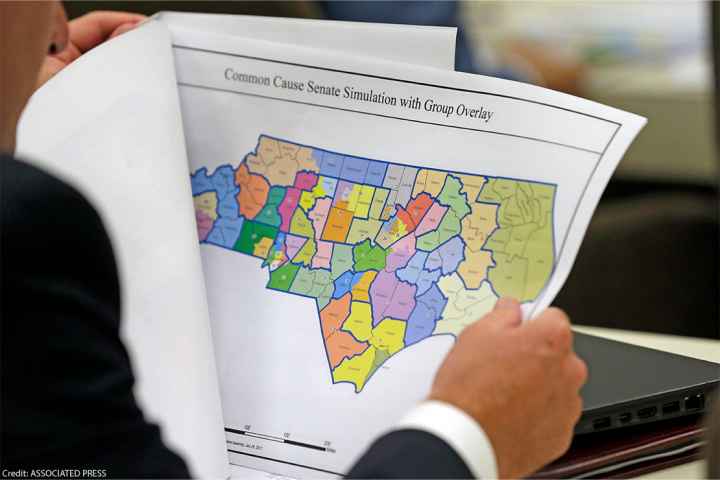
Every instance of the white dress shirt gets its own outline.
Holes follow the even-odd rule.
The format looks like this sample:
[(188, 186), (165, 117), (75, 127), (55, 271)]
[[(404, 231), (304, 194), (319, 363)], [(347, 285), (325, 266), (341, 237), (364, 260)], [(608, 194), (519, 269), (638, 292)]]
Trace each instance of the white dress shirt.
[(425, 401), (412, 410), (395, 426), (395, 430), (404, 429), (412, 429), (425, 431), (438, 437), (447, 443), (459, 456), (463, 460), (475, 478), (494, 479), (498, 476), (496, 459), (493, 448), (488, 437), (480, 425), (471, 417), (463, 411), (447, 403), (438, 401)]

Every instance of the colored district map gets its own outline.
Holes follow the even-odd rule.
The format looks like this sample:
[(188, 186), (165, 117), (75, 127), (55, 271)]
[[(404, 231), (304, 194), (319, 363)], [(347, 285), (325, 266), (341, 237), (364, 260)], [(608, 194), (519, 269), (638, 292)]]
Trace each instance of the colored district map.
[(315, 299), (333, 383), (350, 382), (359, 394), (373, 373), (392, 355), (435, 334), (455, 334), (490, 310), (499, 296), (510, 296), (526, 302), (536, 298), (550, 277), (554, 262), (553, 221), (555, 185), (535, 182), (430, 169), (355, 157), (261, 135), (256, 148), (238, 166), (222, 165), (210, 173), (203, 167), (190, 176), (200, 241), (259, 258), (270, 273), (266, 288)]

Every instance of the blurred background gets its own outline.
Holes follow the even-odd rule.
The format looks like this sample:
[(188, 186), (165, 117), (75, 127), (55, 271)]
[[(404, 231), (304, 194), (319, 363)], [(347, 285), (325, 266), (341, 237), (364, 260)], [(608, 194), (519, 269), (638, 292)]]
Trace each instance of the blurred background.
[(71, 18), (96, 9), (128, 10), (149, 14), (162, 10), (174, 10), (452, 26), (459, 27), (456, 69), (547, 86), (645, 116), (649, 122), (619, 166), (600, 203), (568, 281), (555, 303), (570, 312), (573, 323), (703, 337), (720, 338), (718, 228), (718, 169), (716, 81), (719, 6), (714, 3), (690, 1), (638, 2), (606, 1), (546, 2), (501, 1), (465, 2), (202, 2), (173, 1), (151, 2), (64, 2)]

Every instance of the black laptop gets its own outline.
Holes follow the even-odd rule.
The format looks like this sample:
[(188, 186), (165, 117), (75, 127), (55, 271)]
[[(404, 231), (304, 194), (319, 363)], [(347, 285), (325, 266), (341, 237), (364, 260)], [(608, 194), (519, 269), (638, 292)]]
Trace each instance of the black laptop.
[(705, 361), (575, 332), (574, 347), (579, 356), (585, 360), (589, 371), (588, 381), (581, 391), (583, 402), (583, 414), (575, 429), (576, 435), (631, 426), (704, 412), (712, 403), (710, 399), (718, 390), (720, 383), (720, 364)]

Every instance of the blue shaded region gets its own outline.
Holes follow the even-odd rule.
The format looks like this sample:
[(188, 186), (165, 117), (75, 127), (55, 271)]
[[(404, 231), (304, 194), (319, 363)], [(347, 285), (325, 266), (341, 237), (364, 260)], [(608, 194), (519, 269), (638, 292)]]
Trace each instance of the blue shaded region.
[(447, 302), (436, 285), (433, 285), (426, 293), (416, 298), (416, 305), (408, 319), (405, 336), (405, 345), (408, 346), (430, 336), (435, 328), (435, 324), (439, 320)]
[(448, 275), (456, 271), (460, 262), (464, 259), (464, 244), (459, 236), (455, 236), (433, 251), (429, 256), (426, 263), (426, 268), (431, 271), (441, 267), (443, 275)]
[(335, 194), (335, 190), (337, 186), (338, 180), (334, 178), (322, 177), (322, 184), (325, 195), (333, 198)]
[(441, 276), (441, 270), (436, 270), (432, 271), (422, 270), (418, 278), (416, 283), (417, 287), (416, 296), (422, 294), (426, 291), (431, 287), (435, 285)]
[(229, 218), (234, 219), (239, 217), (239, 206), (237, 201), (236, 196), (239, 191), (239, 188), (235, 188), (230, 191), (223, 197), (219, 201), (217, 209), (219, 216), (225, 218)]
[(417, 251), (413, 256), (405, 267), (396, 271), (396, 275), (399, 279), (417, 286), (416, 297), (420, 296), (438, 281), (442, 273), (439, 268), (432, 271), (428, 271), (423, 268), (429, 255), (429, 252)]
[(315, 161), (318, 168), (321, 169), (322, 167), (324, 152), (321, 150), (316, 149), (312, 149), (312, 157)]
[(234, 183), (234, 171), (231, 166), (225, 165), (216, 169), (216, 170), (211, 177), (213, 186), (217, 192), (219, 200), (223, 198), (235, 191), (236, 187)]
[(206, 242), (222, 246), (228, 248), (232, 248), (240, 235), (244, 219), (242, 217), (236, 218), (228, 218), (220, 217), (215, 222), (213, 228), (207, 237)]
[(347, 271), (336, 279), (334, 283), (335, 287), (333, 294), (333, 298), (338, 299), (340, 298), (351, 290), (353, 277), (353, 272)]
[(286, 233), (282, 232), (278, 232), (273, 246), (276, 251), (284, 250), (284, 246), (286, 237)]
[(351, 284), (351, 288), (354, 288), (357, 284), (362, 278), (365, 272), (358, 272), (353, 275)]
[(203, 167), (195, 172), (195, 174), (191, 175), (191, 183), (192, 195), (194, 196), (210, 191), (214, 190), (211, 178), (207, 174), (207, 169)]
[(438, 270), (442, 268), (442, 259), (437, 249), (434, 249), (429, 255), (425, 264), (424, 268), (430, 271)]
[(343, 165), (341, 171), (340, 178), (356, 183), (363, 183), (365, 180), (366, 174), (368, 167), (368, 160), (356, 157), (348, 157), (344, 157)]
[(341, 155), (329, 152), (324, 152), (323, 156), (323, 160), (322, 164), (320, 168), (320, 174), (323, 175), (335, 177), (340, 177), (340, 173), (342, 168), (343, 161), (343, 157)]
[(417, 251), (410, 260), (405, 267), (396, 271), (396, 275), (399, 279), (415, 285), (423, 269), (426, 260), (429, 254), (429, 252)]
[(379, 187), (383, 186), (383, 183), (387, 167), (386, 163), (375, 161), (370, 161), (368, 167), (367, 172), (364, 183)]

